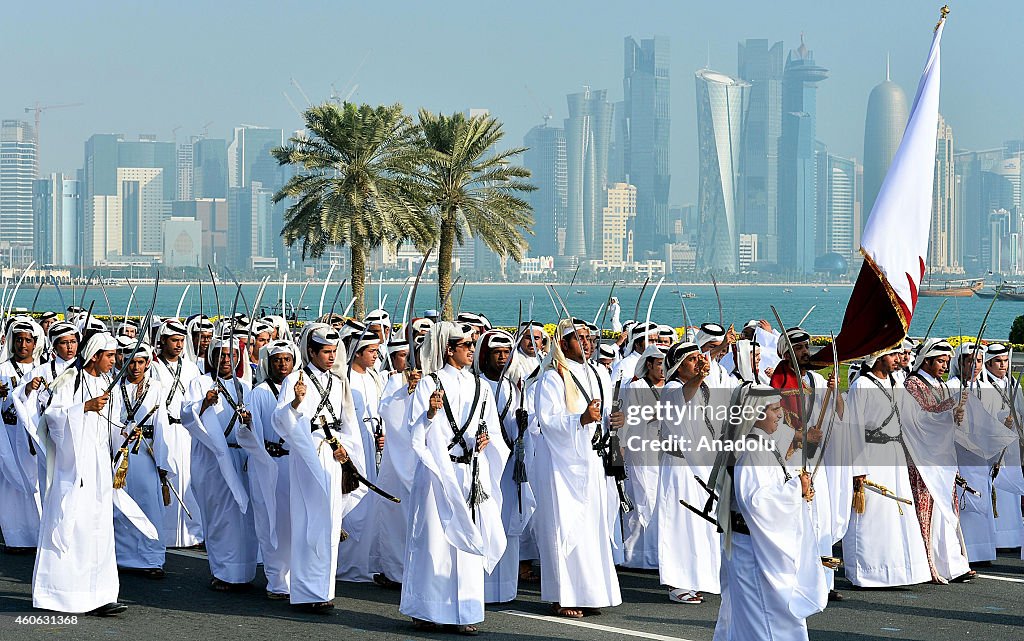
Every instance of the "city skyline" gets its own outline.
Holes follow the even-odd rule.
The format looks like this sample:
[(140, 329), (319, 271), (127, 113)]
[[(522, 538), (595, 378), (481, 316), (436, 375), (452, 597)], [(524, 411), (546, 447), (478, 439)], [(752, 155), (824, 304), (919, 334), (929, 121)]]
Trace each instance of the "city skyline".
[[(98, 132), (153, 133), (161, 140), (187, 141), (191, 135), (228, 139), (241, 121), (291, 131), (301, 124), (282, 92), (301, 108), (306, 103), (292, 79), (317, 103), (333, 94), (371, 103), (403, 102), (410, 112), (421, 106), (437, 111), (460, 111), (467, 105), (485, 104), (506, 123), (510, 139), (519, 140), (550, 111), (558, 121), (567, 114), (561, 98), (585, 85), (609, 89), (609, 100), (621, 100), (623, 36), (665, 34), (672, 38), (671, 60), (672, 150), (670, 203), (696, 202), (697, 168), (693, 86), (686, 76), (704, 66), (736, 74), (735, 44), (750, 38), (768, 38), (794, 48), (803, 32), (833, 73), (819, 97), (819, 137), (841, 156), (863, 159), (861, 124), (870, 88), (882, 80), (888, 52), (893, 78), (909, 94), (917, 80), (936, 7), (867, 1), (854, 13), (839, 7), (777, 9), (754, 3), (724, 20), (720, 8), (653, 3), (622, 14), (597, 5), (582, 14), (572, 4), (529, 6), (503, 17), (502, 26), (484, 24), (475, 29), (402, 3), (390, 8), (322, 5), (323, 19), (302, 28), (313, 33), (355, 23), (368, 28), (346, 30), (341, 54), (314, 43), (335, 40), (304, 36), (287, 54), (245, 44), (248, 38), (271, 36), (287, 15), (273, 5), (255, 2), (242, 14), (220, 6), (208, 7), (186, 2), (170, 7), (144, 7), (122, 12), (123, 3), (67, 7), (61, 22), (48, 21), (45, 9), (19, 4), (3, 27), (0, 47), (13, 58), (32, 62), (5, 70), (7, 90), (0, 97), (2, 117), (32, 119), (23, 108), (82, 102), (80, 107), (42, 113), (41, 172), (68, 171), (81, 164), (81, 141)], [(996, 81), (995, 70), (977, 63), (979, 43), (1011, 43), (1012, 15), (1024, 16), (1024, 6), (999, 1), (984, 8), (954, 6), (947, 37), (943, 111), (965, 148), (991, 148), (1020, 135), (1017, 89)], [(457, 51), (474, 50), (477, 55), (465, 58), (465, 76), (441, 77), (429, 64), (455, 51), (444, 37), (423, 41), (428, 55), (412, 60), (400, 53), (429, 31), (459, 34)], [(24, 38), (43, 26), (54, 36), (43, 41)], [(68, 73), (70, 59), (92, 71), (87, 74)], [(477, 68), (495, 68), (498, 77), (488, 80)], [(592, 28), (563, 30), (573, 20)], [(120, 83), (132, 77), (132, 92)], [(461, 3), (449, 4), (456, 16)], [(974, 98), (986, 94), (984, 106)]]

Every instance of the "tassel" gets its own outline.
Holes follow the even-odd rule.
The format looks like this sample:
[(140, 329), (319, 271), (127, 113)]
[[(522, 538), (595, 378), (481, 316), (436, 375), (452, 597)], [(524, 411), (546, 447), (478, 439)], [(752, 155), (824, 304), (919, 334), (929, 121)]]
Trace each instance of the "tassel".
[(340, 531), (340, 535), (339, 542), (343, 542), (347, 540), (349, 538), (349, 534), (343, 527)]
[(474, 508), (490, 498), (484, 489), (479, 477), (479, 468), (477, 464), (474, 467), (473, 479), (468, 499), (468, 505), (472, 508)]
[(170, 489), (167, 481), (164, 479), (161, 485), (162, 489), (162, 500), (164, 506), (169, 506), (171, 502)]
[(114, 476), (113, 483), (113, 489), (123, 489), (126, 484), (126, 476), (128, 471), (129, 459), (128, 447), (119, 448), (120, 462)]
[(528, 482), (527, 473), (525, 463), (525, 445), (522, 440), (517, 440), (515, 444), (515, 456), (512, 476), (513, 480), (516, 484), (522, 484)]
[(866, 495), (865, 490), (862, 484), (857, 484), (854, 491), (852, 508), (855, 513), (860, 514), (864, 514), (866, 510)]
[(991, 492), (991, 499), (993, 515), (994, 518), (999, 518), (997, 506), (997, 495), (995, 489), (993, 485)]

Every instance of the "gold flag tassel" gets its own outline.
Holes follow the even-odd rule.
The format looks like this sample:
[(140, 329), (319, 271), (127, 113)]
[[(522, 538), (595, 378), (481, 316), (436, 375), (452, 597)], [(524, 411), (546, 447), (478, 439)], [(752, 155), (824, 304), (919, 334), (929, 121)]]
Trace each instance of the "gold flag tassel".
[(864, 514), (866, 510), (866, 493), (863, 485), (863, 481), (855, 481), (852, 507), (853, 511), (858, 514)]
[(120, 462), (114, 475), (113, 484), (113, 489), (123, 489), (126, 484), (126, 479), (129, 463), (129, 451), (127, 446), (119, 449)]

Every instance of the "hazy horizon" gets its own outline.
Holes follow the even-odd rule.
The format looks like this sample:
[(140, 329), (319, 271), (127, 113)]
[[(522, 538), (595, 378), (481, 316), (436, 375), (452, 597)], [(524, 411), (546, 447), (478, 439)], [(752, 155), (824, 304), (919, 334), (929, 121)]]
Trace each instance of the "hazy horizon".
[[(432, 5), (400, 0), (385, 6), (317, 0), (291, 10), (269, 1), (202, 4), (188, 0), (174, 4), (136, 6), (132, 3), (15, 5), (0, 26), (0, 50), (5, 61), (0, 118), (34, 120), (24, 107), (82, 102), (83, 106), (42, 113), (41, 170), (72, 172), (83, 165), (83, 142), (93, 133), (154, 134), (161, 140), (186, 141), (209, 123), (209, 138), (230, 138), (231, 128), (243, 123), (295, 130), (302, 122), (284, 96), (286, 92), (300, 109), (307, 103), (291, 81), (294, 77), (314, 103), (326, 100), (334, 90), (356, 102), (402, 103), (410, 114), (423, 107), (440, 112), (486, 107), (506, 124), (506, 144), (521, 146), (523, 135), (550, 109), (555, 127), (566, 117), (565, 96), (586, 86), (608, 89), (613, 102), (622, 98), (623, 39), (665, 35), (671, 39), (672, 204), (695, 201), (697, 157), (693, 72), (704, 66), (735, 75), (737, 43), (751, 37), (784, 42), (786, 52), (798, 46), (801, 32), (818, 63), (831, 71), (818, 90), (818, 137), (836, 154), (862, 158), (865, 108), (870, 89), (884, 78), (887, 52), (893, 78), (912, 100), (941, 3), (890, 3), (867, 0), (854, 7), (806, 3), (778, 6), (744, 1), (728, 12), (723, 5), (682, 7), (678, 3), (654, 2), (634, 7), (573, 3), (520, 2), (514, 9), (461, 1)], [(1024, 135), (1024, 122), (1019, 111), (1024, 87), (1003, 78), (1024, 15), (1024, 3), (997, 0), (952, 5), (943, 41), (942, 114), (953, 129), (956, 149), (985, 149)]]

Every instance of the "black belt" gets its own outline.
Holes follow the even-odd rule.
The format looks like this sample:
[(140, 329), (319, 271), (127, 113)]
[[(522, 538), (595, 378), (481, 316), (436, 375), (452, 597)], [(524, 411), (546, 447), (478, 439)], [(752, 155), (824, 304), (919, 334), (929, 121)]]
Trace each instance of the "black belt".
[(227, 443), (227, 447), (237, 449), (242, 449), (242, 448), (239, 444), (235, 443)]
[(141, 426), (141, 432), (142, 436), (151, 440), (154, 438), (154, 429), (151, 425), (149, 426)]
[(4, 424), (9, 425), (18, 425), (18, 420), (16, 411), (12, 404), (9, 408), (2, 413), (2, 417)]
[(891, 436), (883, 432), (879, 429), (874, 430), (866, 430), (865, 435), (865, 442), (873, 444), (887, 444), (893, 442), (903, 443), (902, 434)]
[(471, 451), (459, 456), (449, 455), (452, 462), (468, 465), (472, 462), (472, 455)]
[(285, 449), (281, 443), (269, 441), (265, 441), (264, 443), (267, 453), (273, 458), (279, 458), (290, 454), (289, 450)]
[[(341, 432), (342, 421), (336, 421), (328, 422), (327, 425), (331, 432)], [(311, 420), (311, 433), (315, 433), (321, 430), (322, 424), (313, 422)]]
[(733, 511), (731, 514), (731, 528), (732, 532), (750, 536), (750, 530), (743, 516), (740, 512)]
[(179, 418), (169, 417), (168, 420), (170, 424), (182, 424), (182, 420)]

